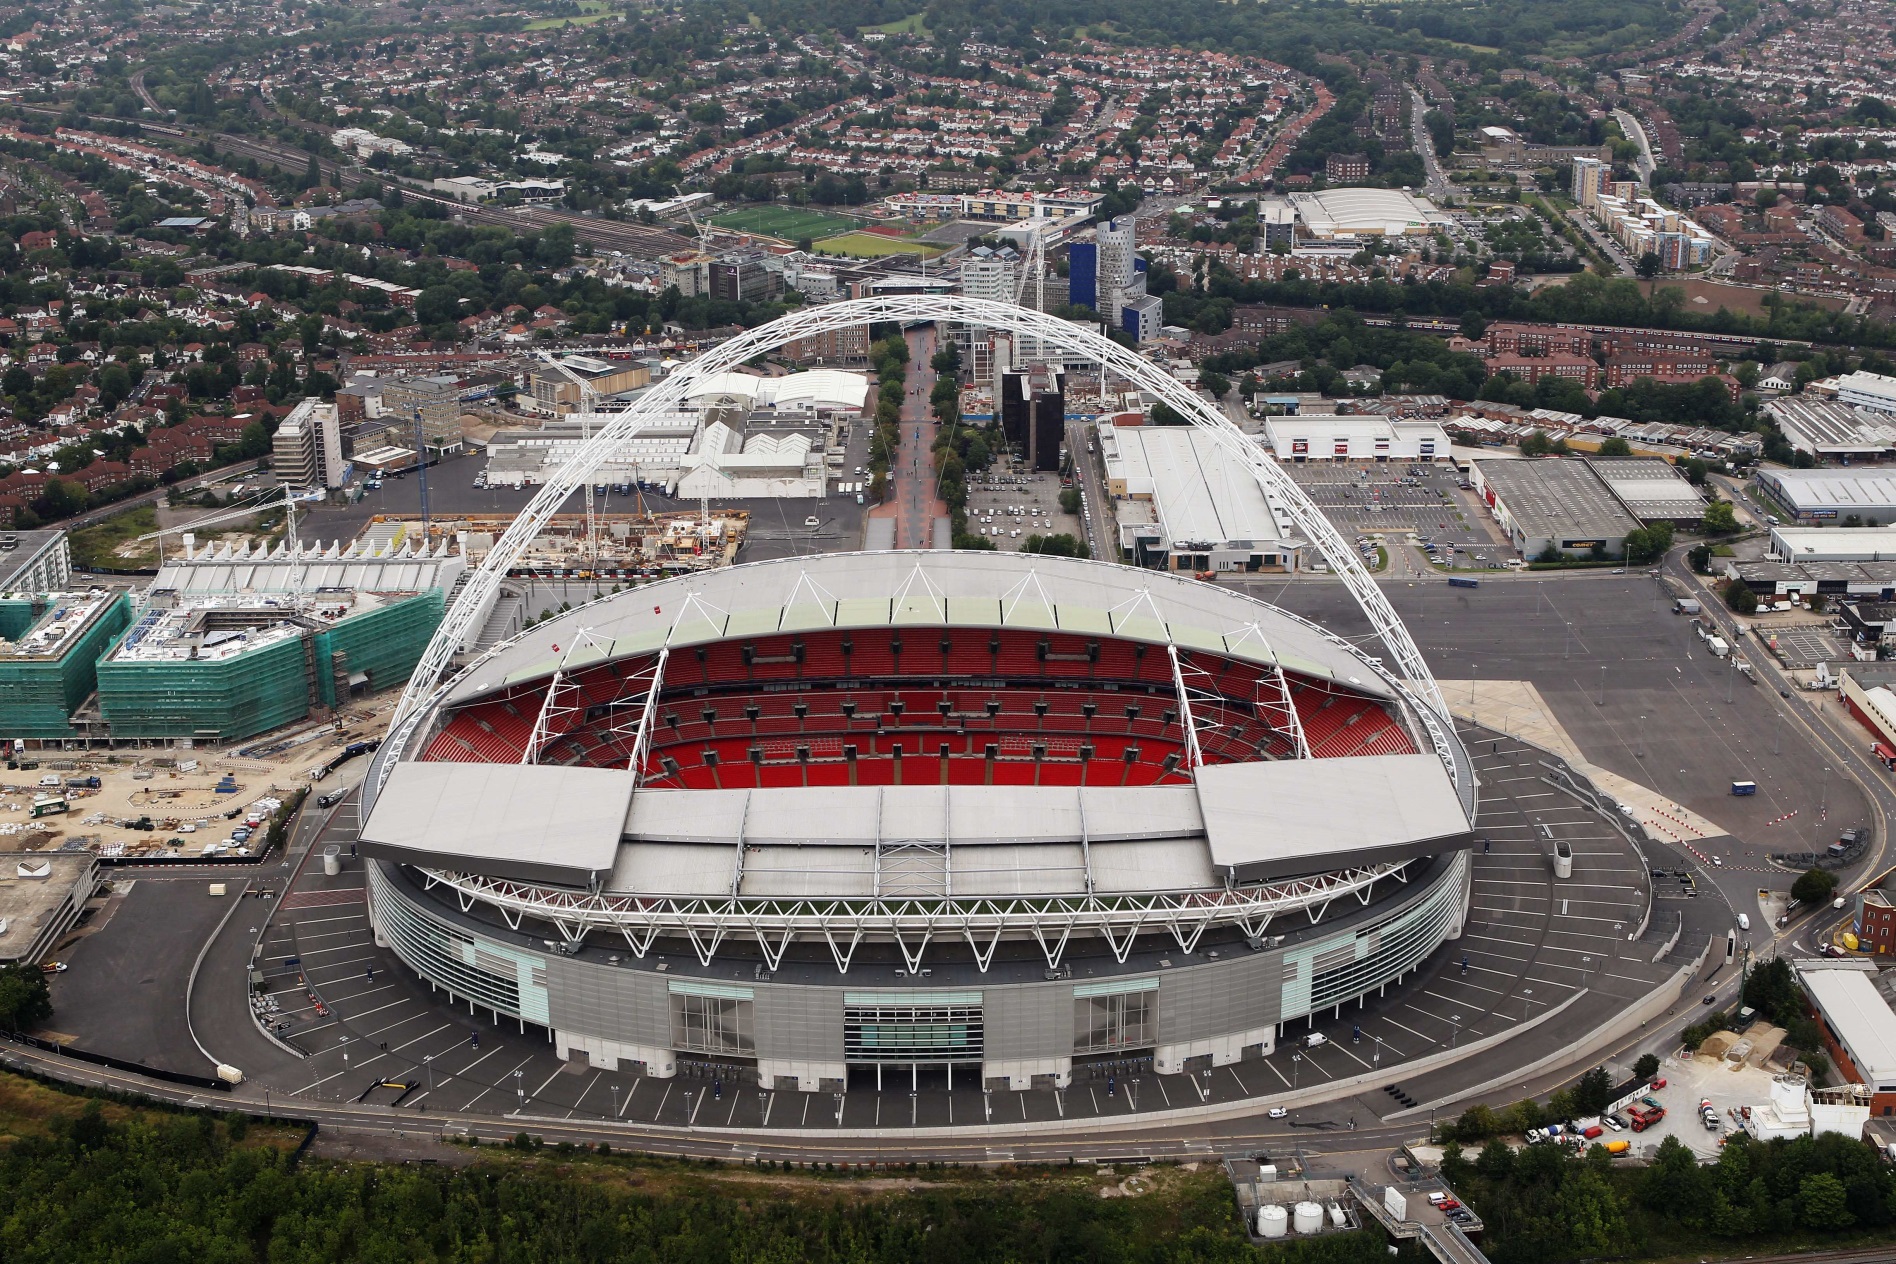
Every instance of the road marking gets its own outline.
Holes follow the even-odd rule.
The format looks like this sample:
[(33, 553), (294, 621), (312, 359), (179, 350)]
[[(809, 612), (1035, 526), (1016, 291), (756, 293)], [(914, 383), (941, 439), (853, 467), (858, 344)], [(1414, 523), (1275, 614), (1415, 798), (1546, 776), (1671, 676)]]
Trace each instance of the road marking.
[(1385, 1020), (1394, 1026), (1429, 1043), (1434, 1043), (1426, 1035), (1397, 1021), (1391, 1016), (1386, 1015)]
[[(465, 1105), (462, 1110), (470, 1113), (476, 1103), (500, 1085), (490, 1085), (485, 1088)], [(532, 1054), (515, 1068), (516, 1072), (525, 1067), (532, 1059)], [(502, 1077), (502, 1083), (505, 1082), (506, 1077)]]

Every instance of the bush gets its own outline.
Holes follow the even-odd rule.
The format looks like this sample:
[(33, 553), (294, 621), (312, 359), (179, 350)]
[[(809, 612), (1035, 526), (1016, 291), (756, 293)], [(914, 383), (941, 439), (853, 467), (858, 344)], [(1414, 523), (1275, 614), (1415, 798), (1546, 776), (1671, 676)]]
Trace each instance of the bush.
[(1750, 616), (1756, 613), (1758, 606), (1758, 598), (1743, 582), (1733, 581), (1727, 585), (1724, 594), (1725, 603), (1732, 612), (1741, 616)]
[(41, 1025), (53, 1015), (53, 1009), (46, 977), (35, 967), (15, 963), (0, 969), (0, 1030), (26, 1031)]

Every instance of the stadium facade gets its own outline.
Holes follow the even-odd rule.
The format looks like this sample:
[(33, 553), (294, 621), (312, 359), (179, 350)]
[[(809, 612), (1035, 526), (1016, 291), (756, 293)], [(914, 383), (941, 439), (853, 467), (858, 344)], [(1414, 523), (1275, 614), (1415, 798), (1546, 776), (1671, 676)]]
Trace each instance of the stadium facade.
[(588, 604), (486, 653), (396, 727), (365, 784), (361, 841), (377, 938), (454, 1003), (543, 1028), (564, 1057), (664, 1078), (693, 1062), (770, 1087), (838, 1091), (852, 1084), (1066, 1085), (1078, 1066), (1104, 1061), (1167, 1073), (1269, 1053), (1302, 1020), (1339, 1012), (1396, 984), (1462, 929), (1468, 906), (1473, 770), (1441, 712), (1361, 649), (1294, 615), (1208, 583), (1096, 563), (1015, 554), (857, 553), (758, 563), (672, 580)]

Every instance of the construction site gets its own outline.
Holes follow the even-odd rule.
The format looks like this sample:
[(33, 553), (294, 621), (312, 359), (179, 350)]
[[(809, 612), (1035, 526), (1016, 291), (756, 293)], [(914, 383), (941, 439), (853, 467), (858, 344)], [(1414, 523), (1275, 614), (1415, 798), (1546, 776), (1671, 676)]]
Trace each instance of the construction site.
[[(553, 516), (509, 572), (520, 577), (555, 575), (623, 581), (677, 575), (731, 564), (744, 541), (750, 523), (750, 512), (702, 509), (698, 514), (565, 514)], [(468, 565), (477, 567), (514, 520), (509, 516), (435, 520), (433, 531), (455, 535)]]

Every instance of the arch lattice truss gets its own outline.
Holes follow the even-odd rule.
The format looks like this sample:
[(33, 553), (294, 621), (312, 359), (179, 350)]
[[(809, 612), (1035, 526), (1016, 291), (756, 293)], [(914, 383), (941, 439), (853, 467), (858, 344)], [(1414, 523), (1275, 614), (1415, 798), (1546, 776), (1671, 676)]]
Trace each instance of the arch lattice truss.
[(899, 295), (857, 299), (799, 309), (740, 335), (685, 365), (595, 431), (576, 457), (560, 466), (495, 544), (451, 608), (409, 680), (391, 723), (391, 736), (406, 736), (402, 724), (425, 711), (424, 704), (443, 682), (454, 655), (516, 561), (573, 491), (588, 483), (608, 453), (659, 417), (676, 412), (703, 382), (795, 340), (874, 323), (954, 322), (1014, 332), (1085, 357), (1158, 397), (1196, 426), (1212, 435), (1222, 450), (1251, 472), (1265, 493), (1285, 506), (1296, 525), (1343, 580), (1391, 655), (1394, 671), (1446, 723), (1449, 717), (1445, 702), (1417, 646), (1355, 552), (1283, 469), (1219, 410), (1157, 366), (1089, 328), (1014, 304), (952, 295)]

